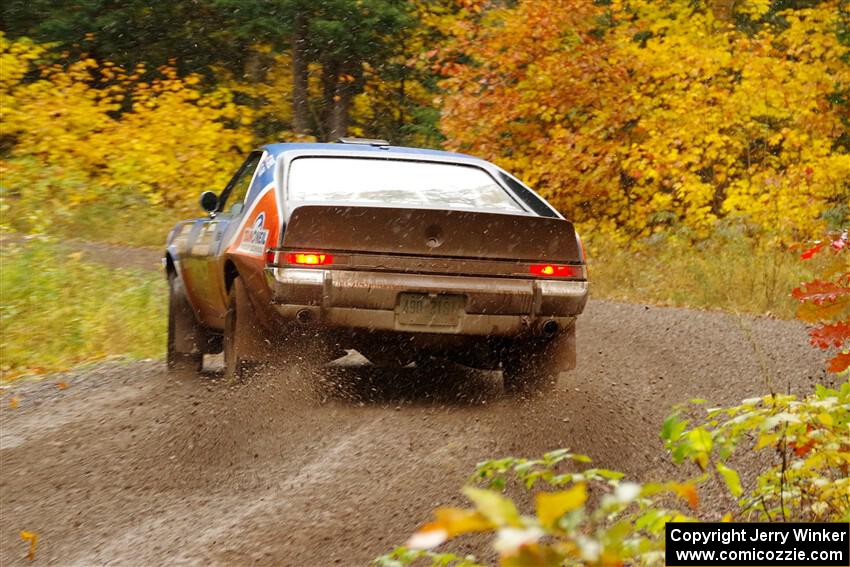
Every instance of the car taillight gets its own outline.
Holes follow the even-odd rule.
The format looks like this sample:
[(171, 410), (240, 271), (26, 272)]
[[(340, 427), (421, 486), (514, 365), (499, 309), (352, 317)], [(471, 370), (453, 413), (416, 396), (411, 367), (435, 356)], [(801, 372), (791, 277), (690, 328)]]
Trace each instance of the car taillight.
[(328, 265), (333, 263), (333, 256), (329, 254), (316, 253), (310, 252), (295, 252), (293, 253), (286, 253), (285, 258), (287, 263), (291, 264), (312, 266), (317, 265)]
[(534, 264), (529, 267), (530, 273), (540, 276), (553, 277), (573, 277), (581, 274), (579, 268), (571, 266), (546, 264)]

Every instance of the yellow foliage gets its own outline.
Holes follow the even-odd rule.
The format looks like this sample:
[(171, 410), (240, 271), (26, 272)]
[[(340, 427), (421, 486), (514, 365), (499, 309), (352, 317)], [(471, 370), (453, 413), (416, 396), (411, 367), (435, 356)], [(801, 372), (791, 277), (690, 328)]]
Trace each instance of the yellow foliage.
[(251, 136), (245, 127), (253, 118), (247, 110), (234, 104), (231, 92), (222, 87), (208, 92), (199, 90), (197, 76), (179, 78), (173, 68), (160, 68), (154, 80), (144, 83), (140, 78), (145, 70), (141, 67), (128, 71), (109, 63), (86, 58), (70, 63), (48, 60), (46, 49), (25, 39), (11, 41), (0, 33), (0, 95), (3, 99), (3, 134), (14, 142), (0, 164), (4, 206), (20, 206), (20, 211), (47, 211), (39, 218), (31, 219), (30, 228), (40, 229), (64, 210), (120, 192), (145, 195), (150, 202), (188, 208), (201, 190), (223, 188), (245, 151), (250, 150)]
[[(262, 135), (265, 142), (282, 141), (315, 141), (314, 137), (296, 133), (290, 130), (293, 117), (292, 86), (292, 58), (290, 53), (273, 53), (270, 47), (265, 45), (256, 45), (248, 56), (262, 61), (262, 71), (257, 71), (256, 76), (239, 78), (223, 67), (214, 69), (219, 85), (228, 89), (245, 102), (239, 107), (242, 111), (251, 108), (252, 123)], [(313, 88), (311, 93), (320, 96), (322, 86), (318, 85)]]
[(536, 509), (538, 518), (543, 526), (549, 527), (556, 526), (556, 522), (566, 513), (583, 506), (587, 498), (587, 492), (585, 484), (578, 484), (566, 490), (553, 492), (540, 492), (535, 495)]
[[(830, 100), (850, 83), (848, 48), (836, 38), (839, 14), (836, 0), (780, 14), (785, 24), (759, 23), (757, 33), (750, 34), (717, 17), (708, 6), (686, 0), (659, 3), (648, 0), (615, 0), (605, 8), (574, 0), (549, 0), (545, 2), (522, 1), (514, 8), (494, 11), (488, 19), (466, 23), (467, 34), (455, 39), (455, 49), (473, 62), (453, 67), (443, 85), (448, 91), (441, 125), (451, 148), (479, 153), (514, 171), (559, 206), (565, 214), (594, 229), (615, 232), (624, 239), (647, 235), (676, 220), (706, 236), (719, 218), (738, 217), (793, 238), (818, 234), (824, 227), (823, 212), (850, 204), (850, 149), (846, 147), (848, 104)], [(735, 3), (736, 16), (757, 22), (770, 5), (763, 0)]]
[(38, 539), (38, 535), (36, 533), (28, 531), (21, 531), (20, 534), (21, 539), (28, 543), (27, 559), (31, 561), (34, 560), (35, 556), (36, 547)]

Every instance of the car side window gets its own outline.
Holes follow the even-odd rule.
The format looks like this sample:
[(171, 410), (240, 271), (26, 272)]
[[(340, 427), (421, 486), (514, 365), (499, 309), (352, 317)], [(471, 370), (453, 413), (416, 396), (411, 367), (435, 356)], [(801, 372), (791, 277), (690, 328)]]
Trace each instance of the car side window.
[(244, 163), (225, 190), (221, 210), (226, 211), (233, 215), (240, 214), (244, 207), (244, 202), (250, 186), (252, 178), (262, 157), (262, 152), (253, 152)]
[(276, 161), (273, 155), (266, 151), (263, 154), (255, 176), (248, 193), (247, 202), (253, 202), (260, 192), (268, 187), (274, 180), (274, 173)]
[(535, 213), (541, 216), (546, 217), (557, 218), (557, 216), (543, 201), (532, 193), (520, 183), (511, 177), (500, 172), (499, 174), (504, 183), (522, 200), (525, 205)]

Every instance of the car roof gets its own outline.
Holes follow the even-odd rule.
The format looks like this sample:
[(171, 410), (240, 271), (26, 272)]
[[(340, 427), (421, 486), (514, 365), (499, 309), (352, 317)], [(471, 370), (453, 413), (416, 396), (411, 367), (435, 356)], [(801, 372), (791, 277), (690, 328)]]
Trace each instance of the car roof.
[(416, 156), (427, 156), (446, 159), (448, 161), (462, 160), (466, 162), (474, 161), (484, 165), (491, 165), (487, 161), (464, 154), (431, 149), (397, 146), (373, 145), (362, 143), (274, 143), (263, 146), (264, 150), (268, 151), (276, 157), (289, 152), (308, 153), (312, 151), (325, 155), (331, 152), (337, 152), (348, 155), (361, 153), (365, 156), (378, 156), (390, 154)]

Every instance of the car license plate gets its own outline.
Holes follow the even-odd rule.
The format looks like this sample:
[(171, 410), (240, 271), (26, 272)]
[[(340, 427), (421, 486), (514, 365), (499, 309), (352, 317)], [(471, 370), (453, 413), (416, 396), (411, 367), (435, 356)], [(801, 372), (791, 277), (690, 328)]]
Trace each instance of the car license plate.
[(454, 326), (458, 325), (460, 314), (464, 311), (465, 295), (432, 295), (421, 293), (401, 293), (396, 313), (396, 319), (399, 324), (406, 325), (439, 326)]

